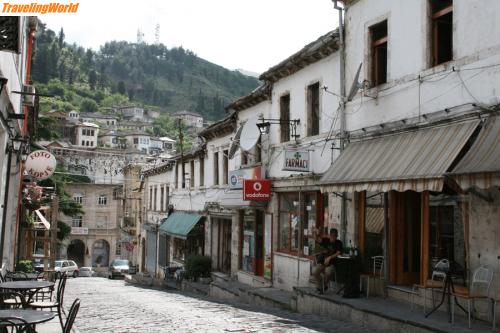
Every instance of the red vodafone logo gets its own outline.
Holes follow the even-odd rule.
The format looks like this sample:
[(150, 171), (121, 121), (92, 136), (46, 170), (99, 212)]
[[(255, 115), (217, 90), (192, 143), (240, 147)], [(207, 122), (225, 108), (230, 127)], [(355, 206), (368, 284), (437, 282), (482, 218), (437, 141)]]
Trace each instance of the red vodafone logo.
[(271, 200), (271, 180), (249, 180), (245, 179), (243, 183), (244, 183), (243, 190), (243, 200), (250, 201), (267, 201)]

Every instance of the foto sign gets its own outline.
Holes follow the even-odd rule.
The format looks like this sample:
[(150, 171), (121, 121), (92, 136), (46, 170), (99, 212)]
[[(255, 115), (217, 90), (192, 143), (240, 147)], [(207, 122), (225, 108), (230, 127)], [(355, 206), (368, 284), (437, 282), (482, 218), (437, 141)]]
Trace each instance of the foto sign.
[(55, 170), (57, 162), (53, 154), (48, 151), (42, 150), (38, 150), (29, 154), (26, 160), (25, 166), (26, 170), (30, 176), (38, 180), (42, 180), (51, 177)]
[(310, 156), (309, 152), (307, 151), (285, 150), (283, 170), (290, 171), (296, 171), (309, 172)]
[(243, 201), (267, 201), (271, 200), (271, 180), (249, 180), (245, 179), (243, 183)]

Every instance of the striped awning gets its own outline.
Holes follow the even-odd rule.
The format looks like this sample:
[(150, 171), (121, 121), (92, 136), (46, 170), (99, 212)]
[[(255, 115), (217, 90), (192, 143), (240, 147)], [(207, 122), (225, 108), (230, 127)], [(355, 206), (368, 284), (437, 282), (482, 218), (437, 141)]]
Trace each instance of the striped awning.
[(451, 173), (452, 177), (463, 190), (467, 190), (471, 188), (487, 189), (496, 186), (500, 186), (500, 116), (493, 116), (486, 120), (478, 136), (467, 153), (456, 166)]
[(419, 192), (427, 190), (434, 191), (441, 191), (444, 183), (444, 175), (450, 167), (479, 124), (479, 120), (477, 120), (437, 126), (389, 135), (363, 141), (351, 142), (322, 177), (320, 181), (323, 191), (344, 192), (365, 191), (381, 191), (386, 192), (391, 190), (402, 191), (410, 190)]

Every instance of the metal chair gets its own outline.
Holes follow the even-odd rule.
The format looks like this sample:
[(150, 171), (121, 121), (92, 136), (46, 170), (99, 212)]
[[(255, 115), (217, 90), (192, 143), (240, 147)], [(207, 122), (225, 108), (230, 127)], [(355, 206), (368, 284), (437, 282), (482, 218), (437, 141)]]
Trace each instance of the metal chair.
[(31, 302), (28, 306), (34, 309), (47, 309), (51, 310), (54, 308), (56, 308), (59, 318), (60, 323), (62, 328), (64, 328), (64, 325), (62, 321), (62, 310), (64, 295), (64, 293), (67, 277), (66, 273), (63, 273), (61, 278), (59, 281), (55, 300), (43, 301), (37, 301)]
[(446, 277), (449, 271), (450, 267), (450, 263), (448, 259), (440, 259), (436, 264), (431, 275), (431, 279), (426, 281), (423, 287), (424, 291), (424, 313), (426, 313), (427, 293), (428, 289), (431, 291), (432, 301), (433, 306), (435, 305), (434, 292), (436, 290), (443, 289), (445, 284)]
[(18, 292), (3, 290), (5, 291), (0, 291), (0, 309), (22, 308), (24, 309), (27, 308), (27, 304), (24, 295)]
[(36, 332), (32, 326), (22, 318), (18, 317), (4, 317), (0, 318), (0, 333), (36, 333)]
[(80, 299), (77, 298), (73, 303), (68, 313), (68, 314), (66, 322), (63, 327), (63, 333), (70, 333), (80, 307)]
[(384, 264), (385, 260), (384, 256), (380, 256), (375, 256), (371, 257), (372, 261), (373, 261), (372, 272), (363, 274), (360, 275), (360, 290), (362, 290), (362, 286), (363, 278), (366, 278), (367, 282), (366, 295), (367, 299), (369, 297), (370, 283), (370, 278), (382, 280), (384, 279)]
[[(468, 327), (471, 328), (471, 318), (473, 314), (474, 308), (474, 302), (479, 299), (490, 301), (489, 293), (494, 273), (492, 269), (487, 266), (483, 265), (474, 270), (472, 281), (469, 290), (465, 289), (456, 289), (452, 294), (455, 302), (459, 298), (465, 299), (467, 301)], [(451, 304), (452, 324), (454, 324), (454, 303), (452, 300)]]

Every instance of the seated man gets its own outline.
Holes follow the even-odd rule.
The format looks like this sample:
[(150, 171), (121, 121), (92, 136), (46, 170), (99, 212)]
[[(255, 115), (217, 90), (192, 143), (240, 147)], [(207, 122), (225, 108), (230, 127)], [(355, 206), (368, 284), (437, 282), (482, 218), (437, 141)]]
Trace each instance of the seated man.
[(342, 253), (343, 245), (341, 241), (337, 239), (338, 237), (338, 232), (336, 228), (331, 228), (329, 234), (329, 238), (323, 238), (320, 243), (321, 248), (325, 250), (318, 256), (318, 265), (314, 268), (313, 276), (315, 277), (316, 285), (318, 292), (323, 293), (323, 287), (327, 290), (328, 281), (330, 281), (335, 272), (336, 258)]

